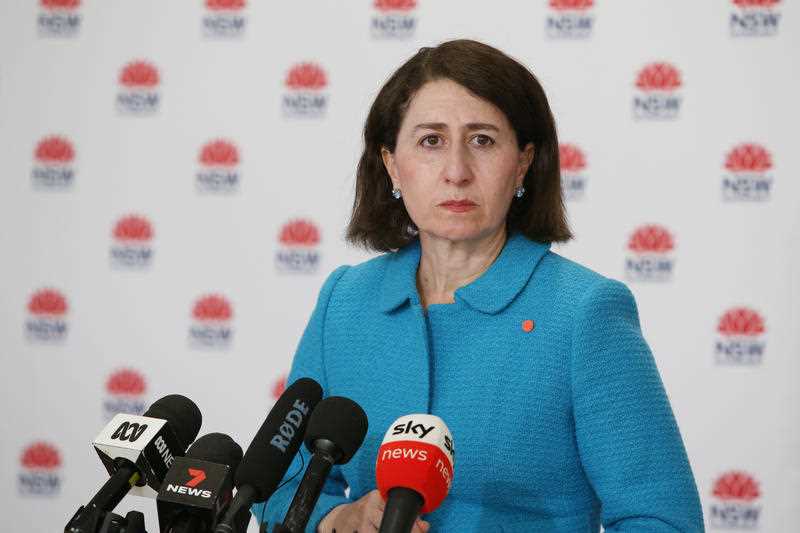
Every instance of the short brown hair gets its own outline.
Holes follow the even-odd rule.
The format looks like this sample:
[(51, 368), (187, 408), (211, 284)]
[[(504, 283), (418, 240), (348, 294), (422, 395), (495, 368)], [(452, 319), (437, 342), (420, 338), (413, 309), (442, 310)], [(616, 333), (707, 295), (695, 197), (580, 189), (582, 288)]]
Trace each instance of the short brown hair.
[(371, 108), (364, 127), (364, 149), (357, 168), (355, 196), (351, 218), (347, 230), (347, 241), (377, 251), (387, 251), (401, 248), (415, 238), (416, 228), (402, 201), (395, 200), (391, 195), (392, 184), (381, 156), (382, 146), (394, 153), (401, 123), (412, 97), (427, 82), (442, 79), (449, 79), (461, 85), (477, 96), (491, 102), (505, 114), (515, 132), (520, 150), (530, 143), (535, 147), (534, 160), (524, 178), (525, 196), (512, 202), (506, 221), (508, 232), (518, 231), (538, 242), (564, 242), (572, 237), (567, 223), (561, 188), (558, 144), (554, 120), (543, 89), (532, 73), (518, 62), (495, 48), (473, 40), (453, 40), (434, 47), (423, 47), (393, 74), (381, 89)]

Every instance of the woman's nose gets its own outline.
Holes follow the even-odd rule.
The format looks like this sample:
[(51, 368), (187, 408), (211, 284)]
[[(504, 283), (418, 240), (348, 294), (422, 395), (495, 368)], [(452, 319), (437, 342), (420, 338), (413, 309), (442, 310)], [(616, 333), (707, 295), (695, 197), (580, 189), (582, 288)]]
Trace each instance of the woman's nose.
[(454, 144), (448, 152), (446, 163), (444, 170), (444, 177), (447, 182), (459, 185), (467, 183), (472, 179), (472, 174), (467, 147), (460, 144)]

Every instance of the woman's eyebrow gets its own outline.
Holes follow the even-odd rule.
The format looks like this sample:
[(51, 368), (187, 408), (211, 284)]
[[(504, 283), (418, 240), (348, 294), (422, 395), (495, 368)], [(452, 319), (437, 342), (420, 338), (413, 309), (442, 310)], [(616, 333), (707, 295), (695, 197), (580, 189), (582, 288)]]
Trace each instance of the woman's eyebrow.
[[(448, 127), (445, 123), (434, 122), (430, 123), (421, 123), (416, 125), (412, 130), (415, 131), (422, 129), (426, 129), (438, 131), (442, 131), (448, 129)], [(468, 130), (490, 130), (499, 132), (499, 128), (491, 123), (473, 122), (465, 125)]]

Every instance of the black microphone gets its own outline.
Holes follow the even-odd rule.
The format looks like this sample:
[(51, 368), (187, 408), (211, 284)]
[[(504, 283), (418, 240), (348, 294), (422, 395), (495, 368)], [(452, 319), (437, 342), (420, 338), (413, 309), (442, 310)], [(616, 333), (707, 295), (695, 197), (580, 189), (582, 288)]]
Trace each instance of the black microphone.
[(227, 435), (219, 433), (210, 433), (200, 438), (190, 447), (185, 456), (177, 458), (165, 477), (157, 497), (157, 508), (161, 533), (178, 533), (189, 532), (204, 533), (211, 532), (221, 512), (232, 499), (233, 476), (243, 456), (242, 448)]
[(118, 414), (110, 421), (93, 442), (94, 447), (110, 476), (108, 480), (86, 506), (81, 506), (65, 527), (65, 533), (96, 533), (102, 525), (106, 513), (111, 512), (128, 492), (144, 496), (155, 497), (167, 472), (177, 456), (183, 455), (188, 445), (196, 437), (202, 422), (202, 416), (195, 403), (182, 395), (168, 395), (154, 402), (143, 416)]
[(320, 401), (322, 394), (322, 387), (311, 378), (300, 378), (287, 388), (273, 407), (248, 448), (235, 475), (234, 483), (237, 489), (236, 495), (224, 516), (215, 529), (216, 533), (236, 533), (236, 516), (243, 509), (248, 509), (254, 503), (264, 502), (274, 493), (289, 467), (300, 446), (311, 413)]
[(363, 410), (356, 402), (344, 397), (332, 396), (321, 401), (311, 416), (305, 438), (305, 444), (312, 454), (309, 465), (290, 505), (283, 522), (275, 526), (272, 533), (303, 533), (327, 478), (334, 464), (347, 464), (361, 445), (368, 430), (368, 420)]

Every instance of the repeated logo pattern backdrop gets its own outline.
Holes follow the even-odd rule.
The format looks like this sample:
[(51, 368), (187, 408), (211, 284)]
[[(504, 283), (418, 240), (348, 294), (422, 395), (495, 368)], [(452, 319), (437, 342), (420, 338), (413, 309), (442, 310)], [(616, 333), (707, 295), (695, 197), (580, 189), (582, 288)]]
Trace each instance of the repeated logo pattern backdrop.
[[(204, 415), (203, 433), (222, 430), (246, 447), (284, 384), (290, 361), (323, 279), (336, 266), (370, 257), (343, 244), (363, 121), (380, 83), (419, 47), (458, 37), (480, 38), (526, 63), (544, 84), (557, 119), (565, 196), (576, 241), (554, 250), (629, 285), (637, 297), (644, 332), (654, 351), (690, 455), (709, 529), (793, 532), (800, 528), (800, 311), (800, 164), (796, 145), (800, 8), (793, 2), (774, 0), (641, 1), (577, 0), (466, 2), (455, 0), (385, 0), (273, 2), (251, 0), (123, 1), (67, 0), (3, 0), (0, 21), (0, 188), (2, 415), (0, 447), (0, 499), (7, 518), (31, 531), (57, 531), (102, 482), (105, 472), (88, 443), (116, 412), (142, 413), (150, 402), (168, 393), (183, 393), (196, 400)], [(146, 510), (149, 529), (157, 528), (153, 502), (130, 497), (119, 508)]]

